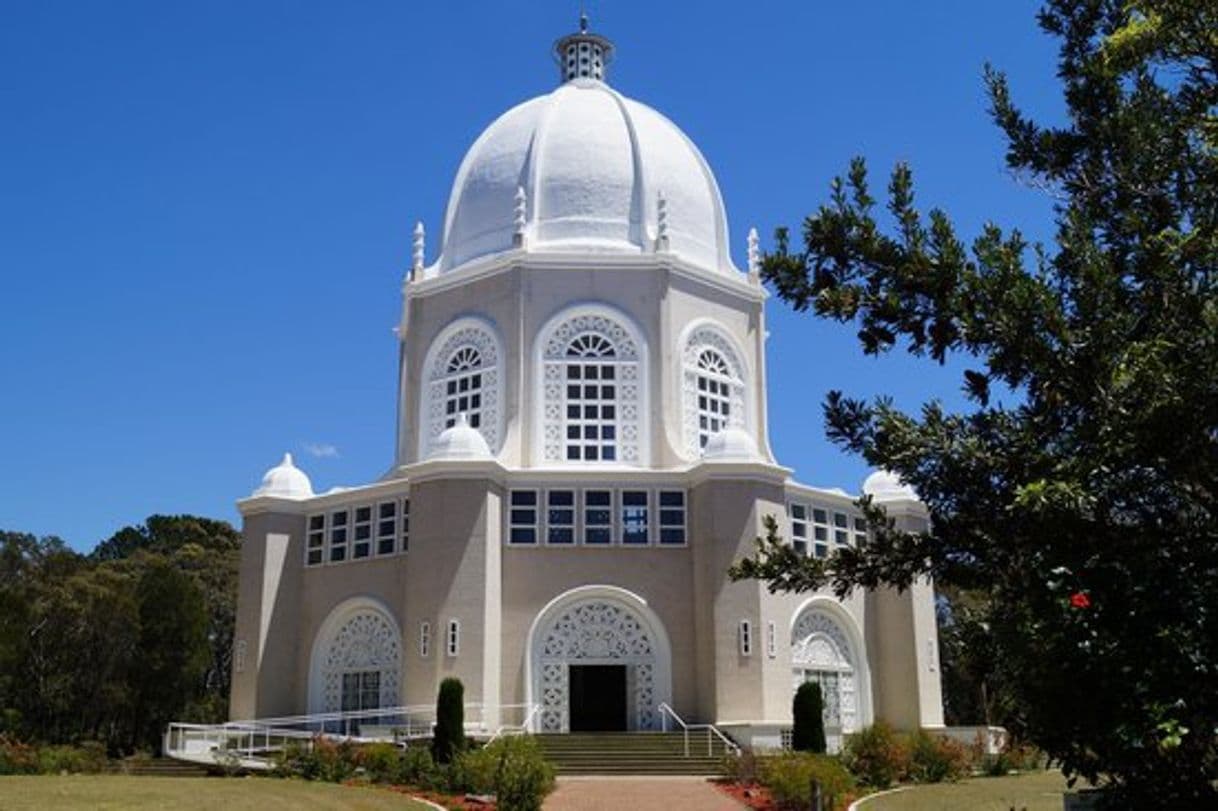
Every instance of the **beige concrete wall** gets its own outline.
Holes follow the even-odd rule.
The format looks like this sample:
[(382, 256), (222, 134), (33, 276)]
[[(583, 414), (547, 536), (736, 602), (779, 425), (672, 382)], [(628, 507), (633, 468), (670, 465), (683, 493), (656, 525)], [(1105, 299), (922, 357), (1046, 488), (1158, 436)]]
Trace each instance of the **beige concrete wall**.
[(264, 512), (245, 517), (240, 564), (234, 642), (244, 649), (243, 663), (234, 660), (229, 712), (232, 719), (244, 719), (295, 712), (294, 685), (300, 679), (295, 657), (301, 631), (297, 609), (301, 593), (300, 565), (303, 554), (304, 518), (298, 515), (273, 514)]
[[(901, 593), (893, 589), (881, 589), (867, 594), (868, 610), (871, 620), (867, 627), (868, 654), (872, 664), (874, 693), (876, 697), (876, 716), (902, 729), (943, 725), (941, 683), (938, 662), (937, 621), (935, 616), (933, 584), (921, 578)], [(898, 527), (910, 531), (922, 531), (927, 525), (924, 511), (919, 505), (893, 505), (890, 511)]]

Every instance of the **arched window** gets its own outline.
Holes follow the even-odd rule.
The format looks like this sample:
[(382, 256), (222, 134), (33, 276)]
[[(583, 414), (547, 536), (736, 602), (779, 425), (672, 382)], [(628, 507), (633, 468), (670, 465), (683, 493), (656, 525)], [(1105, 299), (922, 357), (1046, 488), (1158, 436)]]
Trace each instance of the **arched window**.
[(460, 414), (466, 414), (470, 427), (479, 428), (481, 424), (482, 402), (483, 363), (481, 354), (474, 345), (464, 345), (451, 354), (446, 365), (446, 374), (444, 380), (445, 393), (444, 428), (451, 427), (457, 423)]
[(618, 463), (637, 464), (641, 458), (640, 354), (638, 341), (618, 320), (608, 315), (588, 314), (573, 316), (553, 326), (543, 338), (544, 461), (562, 463)]
[(826, 612), (809, 608), (799, 616), (792, 630), (792, 662), (794, 687), (806, 682), (814, 682), (820, 685), (823, 699), (824, 724), (827, 730), (835, 733), (848, 732), (857, 729), (859, 688), (855, 655), (845, 633)]
[(465, 414), (470, 425), (480, 431), (493, 452), (497, 452), (500, 429), (499, 420), (502, 393), (500, 389), (502, 353), (497, 340), (489, 326), (477, 319), (465, 318), (449, 326), (434, 342), (425, 363), (428, 382), (425, 390), (427, 402), (423, 410), (424, 420), (421, 456), (425, 456), (434, 440), (443, 430), (456, 424), (460, 415)]
[(711, 436), (727, 427), (740, 427), (746, 425), (745, 412), (745, 390), (741, 363), (731, 343), (718, 328), (708, 325), (703, 325), (693, 330), (684, 343), (682, 376), (684, 437), (687, 454), (692, 457), (700, 456)]
[(401, 672), (401, 636), (393, 619), (376, 605), (357, 599), (335, 609), (323, 624), (315, 640), (310, 680), (310, 712), (330, 712), (374, 709), (397, 705)]

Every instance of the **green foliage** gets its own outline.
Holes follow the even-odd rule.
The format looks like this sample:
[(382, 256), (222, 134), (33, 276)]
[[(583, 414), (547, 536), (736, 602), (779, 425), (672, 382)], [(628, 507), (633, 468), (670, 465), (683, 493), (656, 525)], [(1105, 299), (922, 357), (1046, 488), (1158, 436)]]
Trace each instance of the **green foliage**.
[(487, 746), (457, 752), (447, 765), (435, 764), (427, 747), (420, 746), (403, 749), (388, 743), (355, 745), (318, 736), (309, 742), (289, 744), (277, 757), (274, 773), (279, 776), (341, 783), (358, 774), (370, 782), (410, 786), (459, 794), (494, 794), (499, 811), (538, 811), (545, 796), (554, 788), (555, 770), (544, 759), (537, 741), (527, 736), (516, 736), (499, 739)]
[(64, 745), (44, 747), (38, 750), (38, 771), (43, 774), (59, 774), (63, 773), (80, 774), (99, 774), (108, 770), (109, 762), (105, 747), (97, 742), (88, 742), (78, 746), (68, 746)]
[(226, 718), (240, 536), (227, 524), (186, 516), (152, 516), (144, 527), (126, 527), (86, 558), (69, 550), (60, 539), (0, 532), (0, 730), (27, 740), (65, 745), (82, 740), (101, 740), (112, 754), (159, 746), (164, 724), (169, 719), (215, 721)]
[(393, 783), (404, 782), (399, 779), (401, 771), (402, 753), (398, 747), (392, 743), (385, 742), (359, 746), (353, 755), (358, 768), (363, 769), (367, 779), (376, 783)]
[(986, 617), (996, 676), (1011, 700), (1006, 721), (1077, 778), (1106, 783), (1112, 800), (1124, 807), (1218, 807), (1218, 691), (1197, 689), (1218, 671), (1218, 354), (1218, 3), (1209, 0), (1047, 0), (1038, 17), (1043, 30), (1061, 42), (1057, 71), (1067, 112), (1051, 126), (1032, 121), (1015, 103), (1005, 75), (986, 69), (991, 114), (1007, 141), (1006, 162), (1013, 174), (1049, 193), (1057, 226), (1051, 245), (1030, 245), (1020, 232), (988, 224), (970, 241), (959, 235), (945, 212), (918, 210), (910, 168), (897, 165), (887, 187), (887, 212), (878, 211), (863, 159), (857, 159), (803, 226), (799, 246), (783, 228), (763, 266), (764, 279), (792, 306), (852, 325), (868, 354), (902, 348), (936, 362), (961, 361), (968, 407), (954, 414), (935, 401), (908, 415), (884, 397), (868, 403), (833, 391), (824, 403), (829, 438), (912, 485), (930, 511), (929, 531), (904, 531), (865, 499), (872, 540), (864, 547), (843, 549), (825, 563), (802, 560), (766, 542), (734, 574), (764, 578), (777, 588), (905, 586), (924, 574), (1002, 607)]
[(464, 690), (462, 682), (455, 678), (445, 678), (440, 685), (437, 699), (436, 724), (432, 748), (432, 756), (437, 763), (446, 764), (452, 761), (456, 754), (464, 749)]
[(835, 809), (844, 805), (847, 795), (856, 786), (853, 777), (836, 758), (808, 753), (785, 753), (765, 758), (762, 765), (762, 783), (769, 791), (776, 807), (785, 811), (800, 811), (812, 807), (812, 785), (814, 781), (820, 785), (822, 798), (826, 808)]
[(907, 735), (906, 743), (909, 754), (909, 778), (918, 783), (934, 783), (959, 780), (970, 775), (972, 771), (972, 760), (966, 747), (958, 742), (940, 735), (934, 735), (922, 729)]
[(792, 748), (796, 751), (804, 751), (819, 754), (825, 754), (826, 744), (823, 719), (824, 707), (822, 691), (818, 683), (804, 682), (797, 690), (793, 700), (793, 716), (794, 722), (792, 740)]
[(497, 761), (494, 788), (497, 811), (541, 811), (543, 799), (553, 790), (555, 783), (555, 770), (545, 759), (538, 743), (528, 735), (503, 737), (482, 749)]
[(904, 740), (885, 722), (880, 721), (847, 737), (844, 744), (843, 758), (846, 766), (863, 784), (879, 789), (883, 789), (908, 776), (910, 765), (910, 752)]
[(743, 750), (739, 754), (729, 753), (722, 758), (720, 771), (729, 781), (742, 785), (749, 785), (759, 783), (764, 765), (764, 757), (760, 756), (749, 750)]
[(412, 785), (430, 789), (436, 789), (441, 788), (445, 778), (441, 773), (439, 767), (433, 760), (429, 747), (425, 746), (410, 746), (403, 751), (398, 766), (398, 773), (394, 783)]

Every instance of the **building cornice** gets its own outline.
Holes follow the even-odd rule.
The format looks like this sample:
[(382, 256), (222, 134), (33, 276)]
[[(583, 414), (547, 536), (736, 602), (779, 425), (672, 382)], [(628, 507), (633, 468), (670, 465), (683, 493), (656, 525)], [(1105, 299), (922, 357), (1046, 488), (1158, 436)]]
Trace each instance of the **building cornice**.
[(728, 271), (714, 271), (689, 262), (674, 254), (641, 253), (637, 255), (557, 252), (531, 252), (524, 249), (513, 249), (469, 262), (458, 268), (440, 273), (428, 268), (423, 277), (406, 286), (405, 291), (408, 298), (424, 297), (437, 294), (459, 286), (516, 269), (561, 270), (667, 270), (684, 279), (711, 289), (742, 297), (751, 301), (764, 302), (769, 295), (763, 287), (749, 283), (746, 276), (733, 267)]

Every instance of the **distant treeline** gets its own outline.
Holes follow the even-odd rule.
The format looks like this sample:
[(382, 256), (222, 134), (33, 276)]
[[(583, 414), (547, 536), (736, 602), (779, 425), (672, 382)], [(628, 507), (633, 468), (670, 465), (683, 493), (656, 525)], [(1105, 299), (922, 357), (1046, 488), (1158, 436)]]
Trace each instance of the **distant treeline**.
[(140, 750), (159, 751), (161, 735), (168, 720), (222, 721), (227, 715), (240, 534), (225, 522), (190, 516), (152, 516), (141, 526), (125, 527), (85, 556), (73, 551), (60, 538), (0, 531), (0, 735), (44, 743), (102, 742), (113, 756)]

